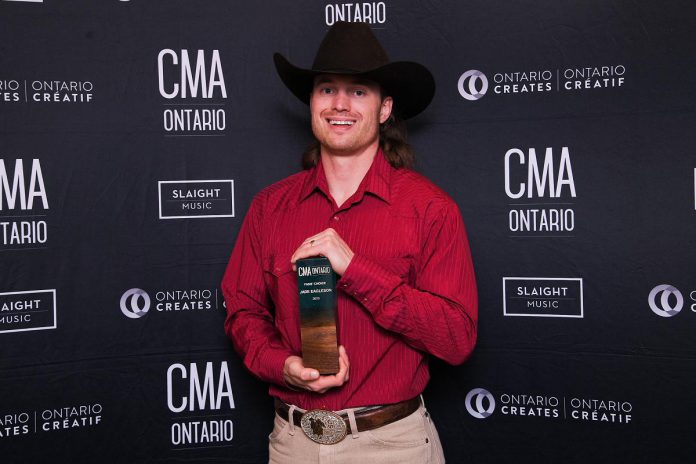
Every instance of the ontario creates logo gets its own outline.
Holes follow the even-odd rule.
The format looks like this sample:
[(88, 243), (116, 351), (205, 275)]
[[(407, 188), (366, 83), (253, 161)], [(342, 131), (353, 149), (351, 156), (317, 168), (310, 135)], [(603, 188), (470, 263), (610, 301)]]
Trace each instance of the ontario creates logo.
[(496, 402), (492, 394), (484, 388), (475, 388), (468, 393), (465, 399), (465, 405), (468, 412), (474, 417), (478, 419), (484, 419), (492, 415), (495, 409)]
[(126, 291), (122, 296), (120, 300), (120, 307), (123, 314), (127, 317), (133, 319), (139, 319), (147, 314), (151, 305), (151, 300), (149, 295), (144, 290), (137, 288), (133, 288)]
[(467, 100), (474, 101), (478, 100), (484, 96), (488, 89), (488, 80), (485, 74), (478, 70), (468, 70), (460, 76), (458, 83), (458, 89), (461, 96)]
[(219, 308), (219, 299), (218, 290), (213, 288), (170, 290), (154, 290), (150, 289), (150, 293), (140, 288), (132, 288), (123, 293), (120, 299), (120, 309), (125, 316), (132, 319), (139, 319), (144, 317), (153, 307), (156, 313), (177, 314), (188, 312), (196, 312), (213, 311)]
[[(656, 286), (652, 289), (648, 297), (648, 302), (651, 309), (656, 315), (667, 318), (675, 316), (682, 310), (684, 303), (684, 299), (682, 294), (678, 289), (673, 286), (665, 284)], [(671, 305), (673, 301), (675, 305)]]

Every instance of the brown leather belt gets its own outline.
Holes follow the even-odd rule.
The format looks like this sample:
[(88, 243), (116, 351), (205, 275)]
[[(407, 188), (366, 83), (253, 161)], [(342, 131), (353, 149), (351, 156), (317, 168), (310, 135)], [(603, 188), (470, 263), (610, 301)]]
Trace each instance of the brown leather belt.
[[(355, 412), (355, 418), (358, 431), (366, 431), (378, 428), (404, 418), (408, 416), (417, 410), (421, 403), (420, 397), (418, 396), (412, 399), (393, 404), (386, 405), (364, 411)], [(276, 398), (275, 403), (276, 413), (283, 419), (288, 421), (289, 406)], [(301, 424), (303, 413), (295, 409), (293, 412), (293, 422), (296, 424)], [(340, 416), (346, 424), (347, 434), (353, 433), (346, 413)]]

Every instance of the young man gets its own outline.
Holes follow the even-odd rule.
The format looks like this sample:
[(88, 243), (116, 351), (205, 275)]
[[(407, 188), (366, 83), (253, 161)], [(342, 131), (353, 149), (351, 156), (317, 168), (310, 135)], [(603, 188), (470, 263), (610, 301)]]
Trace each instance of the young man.
[[(256, 196), (249, 209), (222, 282), (228, 313), (225, 329), (250, 372), (270, 384), (270, 394), (276, 398), (276, 418), (269, 445), (270, 462), (276, 463), (432, 463), (444, 462), (439, 437), (419, 397), (429, 380), (428, 355), (434, 355), (452, 364), (462, 363), (470, 354), (476, 341), (477, 299), (474, 274), (464, 225), (455, 201), (429, 181), (409, 168), (413, 161), (401, 120), (422, 112), (432, 99), (435, 85), (431, 73), (418, 63), (391, 62), (368, 26), (361, 23), (335, 23), (322, 41), (311, 69), (298, 69), (277, 53), (274, 58), (279, 77), (298, 98), (309, 105), (316, 144), (304, 155), (305, 170), (266, 188)], [(338, 276), (337, 321), (340, 372), (324, 376), (302, 364), (297, 279), (293, 264), (299, 259), (319, 255), (327, 257)], [(326, 422), (309, 428), (303, 419), (304, 412), (317, 409)]]

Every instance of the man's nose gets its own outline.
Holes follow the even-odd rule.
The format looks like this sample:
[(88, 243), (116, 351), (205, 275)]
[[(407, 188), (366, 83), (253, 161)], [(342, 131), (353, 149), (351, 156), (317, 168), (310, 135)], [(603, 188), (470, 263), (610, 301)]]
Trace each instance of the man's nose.
[(349, 111), (350, 107), (350, 101), (346, 92), (342, 91), (339, 91), (335, 94), (333, 102), (333, 106), (336, 111)]

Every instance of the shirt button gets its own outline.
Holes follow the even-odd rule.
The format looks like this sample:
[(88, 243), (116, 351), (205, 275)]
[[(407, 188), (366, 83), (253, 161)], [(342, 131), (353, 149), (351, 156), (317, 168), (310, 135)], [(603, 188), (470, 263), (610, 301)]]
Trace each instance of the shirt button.
[(339, 217), (337, 216), (333, 216), (333, 220), (335, 221), (339, 221)]

